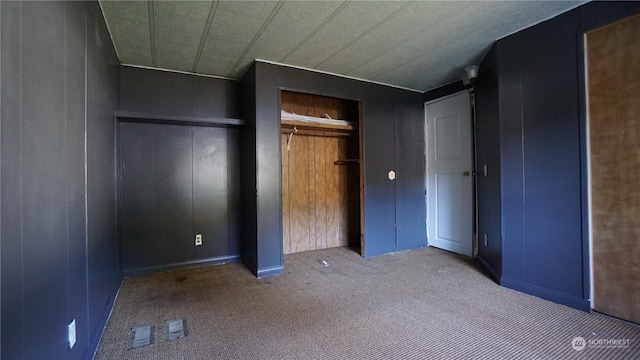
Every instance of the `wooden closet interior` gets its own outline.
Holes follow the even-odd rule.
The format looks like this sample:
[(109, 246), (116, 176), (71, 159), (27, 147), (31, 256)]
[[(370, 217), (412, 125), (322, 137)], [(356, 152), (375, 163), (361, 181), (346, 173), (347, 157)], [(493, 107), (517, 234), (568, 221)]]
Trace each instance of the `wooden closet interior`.
[[(281, 95), (281, 108), (283, 116), (281, 126), (283, 237), (283, 250), (285, 254), (342, 246), (348, 246), (359, 253), (363, 247), (364, 236), (362, 232), (362, 198), (361, 117), (361, 104), (356, 101), (282, 90)], [(301, 121), (287, 117), (287, 113), (317, 118), (320, 122)], [(350, 122), (335, 124), (330, 120), (344, 120)]]

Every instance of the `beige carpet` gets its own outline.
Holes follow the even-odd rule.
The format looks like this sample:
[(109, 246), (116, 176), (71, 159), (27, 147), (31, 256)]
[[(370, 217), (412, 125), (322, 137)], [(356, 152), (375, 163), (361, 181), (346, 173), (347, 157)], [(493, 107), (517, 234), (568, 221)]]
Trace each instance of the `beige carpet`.
[[(257, 280), (239, 263), (190, 269), (125, 279), (95, 358), (100, 359), (458, 359), (621, 359), (640, 358), (640, 327), (596, 313), (586, 313), (498, 286), (485, 275), (471, 260), (438, 249), (428, 248), (367, 259), (346, 248), (336, 248), (289, 255), (285, 256), (285, 275)], [(155, 323), (155, 344), (128, 351), (131, 327)], [(164, 341), (163, 322), (176, 318), (186, 318), (189, 333), (187, 337), (172, 341)], [(571, 343), (574, 337), (582, 337), (586, 341), (584, 350), (574, 350)]]

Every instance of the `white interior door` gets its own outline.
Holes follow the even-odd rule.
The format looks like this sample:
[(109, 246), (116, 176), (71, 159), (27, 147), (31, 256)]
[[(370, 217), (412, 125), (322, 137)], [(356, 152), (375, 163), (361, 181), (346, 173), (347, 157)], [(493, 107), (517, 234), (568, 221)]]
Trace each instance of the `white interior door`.
[(425, 105), (426, 116), (427, 194), (427, 232), (429, 245), (468, 256), (473, 256), (473, 197), (472, 136), (470, 95), (466, 91), (432, 102)]

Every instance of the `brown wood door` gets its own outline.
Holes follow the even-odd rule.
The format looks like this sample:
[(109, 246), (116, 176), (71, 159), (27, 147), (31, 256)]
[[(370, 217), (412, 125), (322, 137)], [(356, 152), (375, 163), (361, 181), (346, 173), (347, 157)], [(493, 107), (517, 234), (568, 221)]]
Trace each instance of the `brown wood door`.
[(593, 308), (598, 311), (635, 322), (640, 324), (640, 80), (640, 16), (635, 16), (611, 25), (588, 32), (586, 38), (590, 148), (591, 218), (593, 285)]

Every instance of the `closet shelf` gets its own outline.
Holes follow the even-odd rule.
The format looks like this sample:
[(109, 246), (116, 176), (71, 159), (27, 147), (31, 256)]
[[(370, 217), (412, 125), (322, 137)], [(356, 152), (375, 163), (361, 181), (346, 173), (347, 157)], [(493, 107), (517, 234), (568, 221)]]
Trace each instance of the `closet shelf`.
[(291, 133), (303, 135), (332, 136), (349, 136), (354, 135), (354, 127), (351, 125), (317, 123), (282, 119), (281, 124), (282, 133)]
[(166, 116), (149, 113), (125, 111), (116, 111), (115, 114), (120, 121), (160, 123), (182, 125), (203, 126), (226, 127), (232, 127), (245, 125), (245, 121), (241, 119), (231, 118), (202, 117), (190, 116)]

